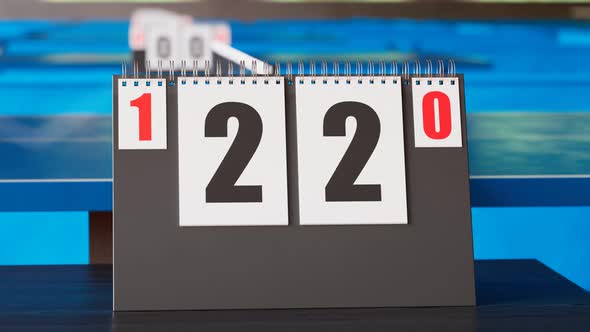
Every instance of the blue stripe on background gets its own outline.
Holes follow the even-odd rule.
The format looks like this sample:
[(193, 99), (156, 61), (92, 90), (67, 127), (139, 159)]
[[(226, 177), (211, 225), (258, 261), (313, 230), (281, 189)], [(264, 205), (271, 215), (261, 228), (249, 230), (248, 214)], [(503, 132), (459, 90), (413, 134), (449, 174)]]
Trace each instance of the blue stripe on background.
[(93, 182), (8, 182), (0, 183), (0, 211), (108, 211), (112, 210), (112, 182), (109, 180), (105, 181)]
[(0, 265), (35, 265), (58, 264), (89, 264), (88, 212), (2, 212), (0, 216)]
[[(540, 207), (535, 208), (472, 208), (475, 259), (537, 259), (573, 282), (590, 291), (590, 242), (588, 238), (590, 234), (590, 207)], [(0, 213), (0, 265), (73, 264), (88, 264), (88, 214), (84, 212), (43, 212), (27, 213)]]
[(590, 177), (583, 178), (476, 178), (470, 180), (471, 202), (471, 206), (476, 207), (490, 207), (547, 206), (590, 206)]
[(536, 259), (590, 292), (590, 207), (540, 207), (532, 208), (473, 208), (473, 235), (475, 255), (475, 259)]
[[(471, 179), (471, 205), (475, 207), (564, 206), (590, 206), (590, 178), (556, 178), (522, 179)], [(111, 180), (93, 182), (6, 182), (0, 183), (0, 211), (112, 211), (112, 184)]]

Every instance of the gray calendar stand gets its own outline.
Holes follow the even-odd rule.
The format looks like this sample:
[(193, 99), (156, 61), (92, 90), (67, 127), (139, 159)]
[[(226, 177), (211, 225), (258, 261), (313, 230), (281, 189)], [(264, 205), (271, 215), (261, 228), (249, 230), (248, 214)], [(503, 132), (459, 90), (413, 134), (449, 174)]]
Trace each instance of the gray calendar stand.
[(117, 150), (117, 106), (114, 102), (114, 311), (148, 310), (300, 308), (420, 306), (467, 306), (475, 304), (472, 242), (463, 77), (460, 75), (463, 148), (414, 148), (411, 86), (403, 85), (407, 190), (409, 225), (339, 226), (298, 226), (297, 175), (295, 119), (295, 86), (286, 85), (288, 160), (291, 222), (289, 226), (213, 227), (178, 227), (178, 189), (177, 88), (172, 86), (167, 87), (168, 150)]

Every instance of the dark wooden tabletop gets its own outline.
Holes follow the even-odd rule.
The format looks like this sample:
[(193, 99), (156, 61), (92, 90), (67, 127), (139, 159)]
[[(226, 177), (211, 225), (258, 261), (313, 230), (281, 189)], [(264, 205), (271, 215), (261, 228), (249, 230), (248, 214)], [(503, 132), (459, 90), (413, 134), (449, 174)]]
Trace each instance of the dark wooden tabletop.
[(112, 312), (112, 274), (110, 265), (58, 266), (14, 266), (0, 267), (0, 331), (247, 331), (363, 331), (576, 331), (590, 331), (590, 294), (535, 260), (515, 260), (495, 261), (475, 261), (478, 307), (345, 309), (200, 311), (144, 312)]

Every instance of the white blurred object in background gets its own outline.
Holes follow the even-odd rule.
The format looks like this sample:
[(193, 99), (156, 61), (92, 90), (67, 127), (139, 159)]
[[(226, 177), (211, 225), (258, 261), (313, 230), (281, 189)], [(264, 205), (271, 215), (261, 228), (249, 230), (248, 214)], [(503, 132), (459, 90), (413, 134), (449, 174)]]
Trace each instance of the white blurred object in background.
[[(138, 9), (133, 13), (130, 20), (129, 39), (129, 46), (133, 51), (144, 50), (145, 32), (147, 26), (175, 24), (181, 26), (188, 26), (192, 25), (193, 21), (192, 17), (187, 15), (180, 15), (170, 11), (152, 8)], [(226, 23), (210, 23), (206, 25), (211, 28), (212, 40), (214, 40), (231, 46), (231, 27)]]
[[(193, 62), (197, 61), (199, 70), (205, 69), (205, 61), (213, 61), (214, 54), (237, 64), (244, 60), (245, 70), (253, 70), (253, 63), (257, 63), (258, 73), (263, 74), (264, 62), (234, 48), (230, 46), (232, 37), (231, 26), (226, 23), (210, 23), (202, 22), (194, 23), (192, 17), (185, 15), (181, 15), (165, 10), (148, 8), (138, 10), (133, 13), (130, 21), (129, 36), (129, 46), (134, 51), (145, 51), (145, 60), (149, 62), (152, 70), (156, 68), (158, 61), (162, 61), (162, 69), (168, 70), (172, 61), (175, 69), (180, 69), (182, 60), (187, 62), (187, 69), (192, 69)], [(273, 71), (272, 66), (267, 66), (268, 70)]]
[(174, 61), (176, 69), (180, 68), (180, 63), (183, 59), (192, 65), (193, 60), (199, 61), (199, 69), (203, 69), (205, 61), (213, 61), (212, 42), (228, 45), (231, 43), (231, 27), (225, 23), (194, 23), (192, 17), (185, 15), (181, 15), (165, 10), (148, 8), (135, 11), (131, 16), (129, 32), (129, 46), (134, 51), (145, 51), (145, 59), (150, 62), (153, 69), (161, 59), (163, 69), (170, 69), (170, 61)]

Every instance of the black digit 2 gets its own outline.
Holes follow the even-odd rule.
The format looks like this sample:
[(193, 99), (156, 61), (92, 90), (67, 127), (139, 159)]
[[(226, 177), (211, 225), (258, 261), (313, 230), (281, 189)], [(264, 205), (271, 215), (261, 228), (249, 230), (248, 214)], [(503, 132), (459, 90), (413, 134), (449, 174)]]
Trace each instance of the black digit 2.
[(237, 134), (227, 153), (206, 188), (206, 203), (255, 202), (262, 202), (262, 186), (258, 185), (236, 186), (235, 184), (252, 158), (260, 142), (263, 128), (261, 117), (255, 109), (246, 104), (238, 102), (225, 102), (213, 107), (206, 117), (205, 124), (205, 137), (227, 137), (228, 131), (228, 121), (231, 117), (235, 117), (239, 123)]
[(346, 201), (381, 201), (381, 184), (354, 184), (363, 169), (371, 156), (378, 142), (380, 134), (380, 121), (378, 116), (372, 108), (363, 103), (347, 101), (333, 105), (326, 113), (323, 124), (323, 136), (346, 136), (346, 118), (354, 117), (357, 125), (355, 133), (349, 146), (325, 188), (325, 198), (327, 202)]

